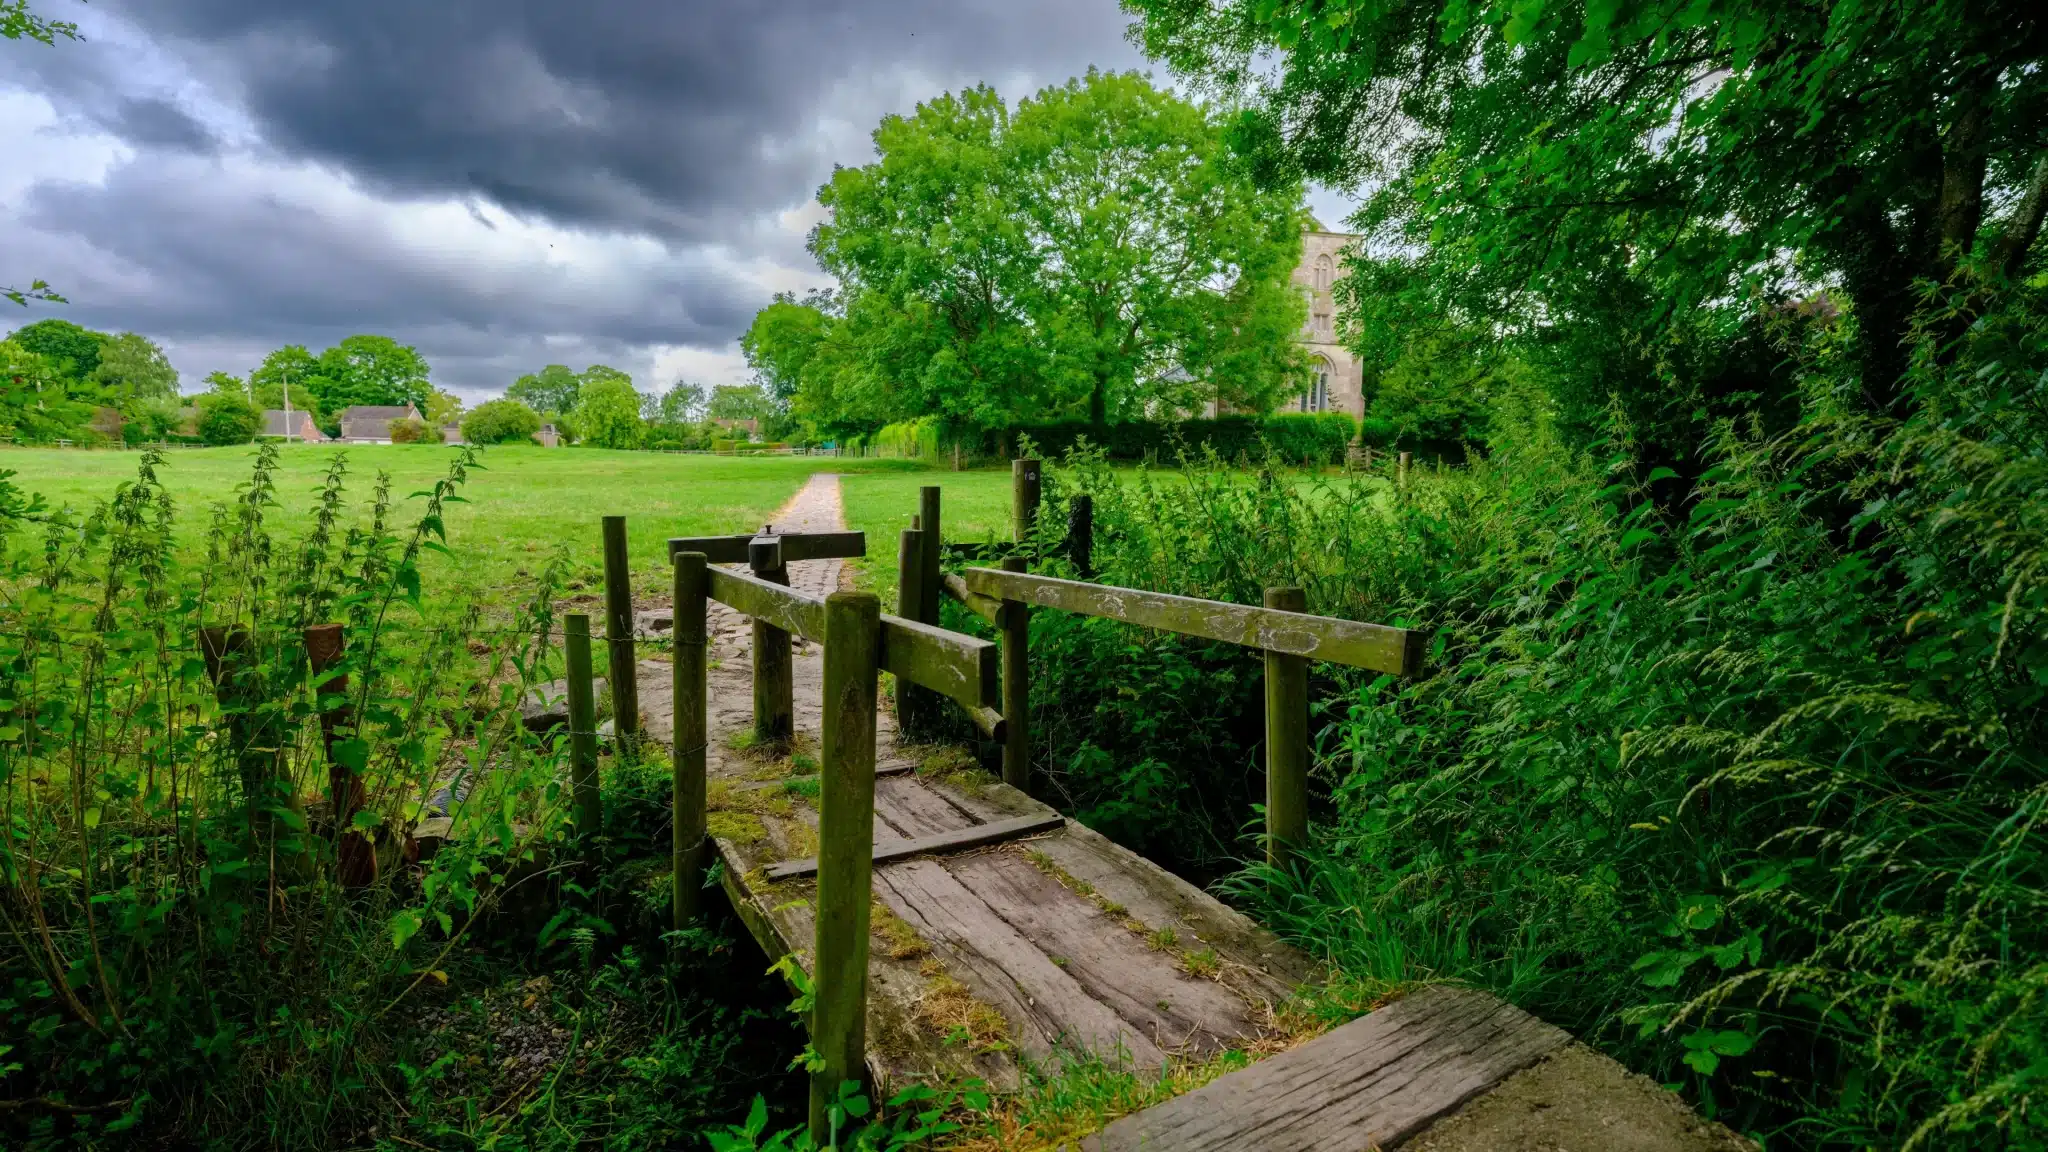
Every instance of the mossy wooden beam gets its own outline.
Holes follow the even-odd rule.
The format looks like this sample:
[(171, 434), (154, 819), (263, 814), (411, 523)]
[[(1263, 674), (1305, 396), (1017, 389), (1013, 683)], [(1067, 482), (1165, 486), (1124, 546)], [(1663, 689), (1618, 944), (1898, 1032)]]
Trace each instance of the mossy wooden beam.
[[(866, 556), (864, 531), (785, 534), (781, 536), (782, 561), (787, 562), (840, 558), (858, 558)], [(743, 564), (748, 562), (748, 545), (759, 537), (753, 534), (681, 538), (669, 538), (668, 547), (670, 559), (686, 551), (703, 553), (711, 564)]]
[(837, 591), (826, 599), (817, 906), (813, 953), (815, 998), (811, 1022), (812, 1044), (818, 1060), (810, 1084), (810, 1129), (820, 1141), (832, 1135), (828, 1115), (845, 1081), (863, 1081), (866, 1051), (865, 1016), (867, 989), (875, 790), (878, 599), (871, 593)]
[(700, 911), (704, 873), (711, 851), (707, 830), (708, 657), (707, 644), (707, 561), (703, 553), (685, 552), (674, 556), (673, 587), (673, 654), (672, 901), (673, 927), (683, 929)]
[(589, 618), (587, 614), (573, 613), (565, 616), (564, 627), (569, 723), (571, 792), (575, 831), (580, 835), (593, 835), (600, 829), (602, 810), (598, 779), (598, 759)]
[(980, 595), (1117, 620), (1141, 626), (1398, 675), (1417, 675), (1423, 668), (1425, 632), (1278, 610), (983, 568), (971, 568), (962, 576), (967, 590)]
[[(872, 847), (872, 863), (878, 865), (917, 856), (963, 851), (1003, 843), (1065, 827), (1064, 818), (1055, 813), (1022, 816), (924, 836), (893, 841)], [(819, 861), (813, 857), (779, 862), (766, 867), (762, 873), (771, 882), (812, 875), (819, 871)]]
[(747, 573), (713, 567), (707, 569), (710, 597), (749, 617), (766, 622), (784, 631), (816, 643), (824, 642), (824, 602)]
[(626, 519), (622, 516), (602, 517), (604, 577), (605, 630), (613, 708), (614, 739), (621, 753), (630, 755), (637, 749), (640, 727), (640, 713), (637, 697), (637, 664), (633, 634), (634, 616)]
[(942, 577), (942, 586), (946, 594), (992, 625), (999, 624), (1000, 600), (980, 595), (970, 591), (960, 576), (946, 572)]

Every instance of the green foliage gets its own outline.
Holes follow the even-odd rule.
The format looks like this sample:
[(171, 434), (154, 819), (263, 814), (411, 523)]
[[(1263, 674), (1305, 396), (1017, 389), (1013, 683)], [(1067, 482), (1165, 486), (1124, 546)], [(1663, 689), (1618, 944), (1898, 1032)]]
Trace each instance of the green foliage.
[(430, 391), (428, 364), (413, 347), (401, 345), (387, 336), (357, 335), (348, 337), (320, 354), (306, 383), (318, 401), (320, 413), (332, 416), (354, 405), (399, 406), (409, 403), (424, 410)]
[(147, 338), (131, 331), (104, 338), (100, 347), (98, 364), (91, 376), (101, 391), (102, 402), (126, 410), (135, 404), (178, 396), (179, 375), (159, 346)]
[(0, 435), (28, 442), (43, 442), (74, 437), (91, 417), (96, 390), (65, 371), (60, 363), (28, 349), (11, 338), (0, 342), (0, 404)]
[(833, 216), (815, 234), (812, 251), (841, 284), (844, 302), (780, 299), (758, 315), (743, 344), (757, 373), (802, 414), (826, 426), (851, 429), (931, 416), (962, 427), (999, 427), (1047, 413), (1073, 414), (1097, 424), (1157, 412), (1190, 412), (1213, 400), (1257, 409), (1294, 387), (1303, 367), (1293, 340), (1304, 307), (1288, 279), (1300, 253), (1299, 186), (1256, 190), (1236, 167), (1210, 114), (1134, 74), (1091, 73), (1010, 108), (986, 86), (925, 102), (910, 117), (888, 116), (875, 132), (878, 162), (838, 171), (818, 196)]
[[(72, 22), (47, 20), (28, 8), (26, 0), (0, 0), (0, 38), (15, 40), (26, 38), (51, 46), (59, 36), (74, 40), (78, 38), (76, 25)], [(31, 290), (48, 287), (37, 280)]]
[(1270, 451), (1291, 464), (1334, 464), (1343, 462), (1349, 443), (1358, 435), (1358, 422), (1344, 413), (1281, 413), (1268, 416), (1234, 416), (1173, 422), (1122, 421), (1099, 428), (1081, 420), (1015, 426), (981, 445), (982, 452), (1013, 451), (1026, 440), (1048, 455), (1058, 456), (1083, 446), (1101, 450), (1109, 459), (1175, 462), (1184, 452), (1198, 458), (1209, 452), (1224, 460), (1264, 460)]
[(262, 427), (261, 414), (238, 392), (213, 392), (201, 396), (198, 401), (199, 415), (197, 427), (198, 434), (205, 443), (216, 446), (248, 444)]
[(436, 390), (430, 394), (423, 410), (425, 422), (432, 428), (437, 430), (452, 424), (459, 424), (463, 414), (463, 401), (453, 394), (442, 390)]
[(481, 404), (464, 416), (461, 422), (461, 429), (464, 440), (473, 444), (523, 443), (529, 441), (542, 425), (539, 415), (526, 405), (514, 399), (499, 399)]
[[(1052, 473), (1050, 523), (1071, 491), (1094, 493), (1102, 581), (1255, 604), (1265, 585), (1302, 584), (1312, 611), (1428, 629), (1430, 673), (1410, 683), (1320, 667), (1315, 674), (1317, 851), (1288, 877), (1249, 871), (1232, 890), (1293, 939), (1362, 981), (1462, 978), (1488, 985), (1665, 1082), (1731, 1125), (1795, 1147), (2003, 1148), (2039, 1145), (2048, 938), (2038, 895), (2048, 887), (2048, 584), (2045, 580), (2048, 317), (2037, 287), (1989, 312), (1977, 288), (1931, 299), (1913, 380), (1919, 415), (1899, 426), (1862, 414), (1841, 340), (1811, 330), (1793, 350), (1804, 379), (1804, 416), (1784, 434), (1724, 422), (1701, 482), (1672, 499), (1673, 472), (1639, 462), (1621, 425), (1600, 455), (1570, 451), (1538, 422), (1496, 426), (1489, 456), (1392, 487), (1385, 468), (1338, 483), (1196, 466), (1174, 483), (1121, 483), (1087, 455)], [(1256, 797), (1256, 665), (1250, 656), (1043, 613), (1034, 617), (1034, 733), (1044, 732), (1047, 780), (1083, 817), (1200, 872), (1228, 852)], [(1843, 503), (1857, 509), (1851, 533), (1836, 528)]]
[(627, 375), (599, 366), (587, 371), (574, 411), (574, 418), (578, 436), (581, 441), (603, 448), (628, 449), (639, 446), (646, 430), (640, 416), (640, 397)]
[(766, 393), (759, 387), (738, 385), (718, 385), (712, 391), (706, 411), (707, 419), (736, 421), (765, 418), (771, 412), (771, 403)]
[(507, 389), (506, 398), (523, 403), (536, 412), (564, 413), (573, 410), (577, 403), (583, 379), (564, 365), (547, 365), (539, 373), (522, 376)]
[(106, 336), (61, 319), (46, 319), (25, 326), (13, 332), (7, 339), (27, 352), (44, 357), (55, 370), (68, 380), (81, 381), (90, 379), (99, 366), (102, 345)]
[(422, 443), (439, 443), (441, 435), (439, 426), (430, 426), (422, 420), (405, 417), (389, 421), (389, 431), (391, 442), (395, 444)]

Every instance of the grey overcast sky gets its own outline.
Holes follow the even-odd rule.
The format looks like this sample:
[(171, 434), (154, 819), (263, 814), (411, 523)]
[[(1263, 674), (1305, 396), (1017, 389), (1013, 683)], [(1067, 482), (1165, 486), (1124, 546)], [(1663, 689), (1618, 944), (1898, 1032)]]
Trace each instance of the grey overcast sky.
[[(284, 342), (320, 349), (353, 332), (383, 332), (420, 348), (440, 385), (476, 400), (545, 363), (612, 363), (655, 391), (682, 375), (718, 384), (746, 378), (736, 338), (773, 292), (824, 283), (803, 243), (818, 214), (813, 194), (835, 165), (867, 163), (875, 122), (940, 92), (987, 81), (1012, 100), (1095, 66), (1153, 70), (1123, 36), (1128, 19), (1111, 0), (781, 0), (765, 3), (666, 0), (35, 0), (41, 14), (78, 23), (84, 43), (0, 42), (0, 284), (48, 278), (73, 302), (0, 312), (0, 332), (45, 315), (152, 336), (166, 347), (190, 391), (213, 369), (242, 374)], [(1319, 213), (1342, 215), (1334, 197), (1316, 195)]]

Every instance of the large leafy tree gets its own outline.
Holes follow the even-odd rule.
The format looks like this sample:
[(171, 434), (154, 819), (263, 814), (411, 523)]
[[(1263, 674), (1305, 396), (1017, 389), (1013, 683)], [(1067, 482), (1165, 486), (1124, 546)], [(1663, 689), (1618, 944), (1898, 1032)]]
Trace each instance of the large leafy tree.
[(78, 384), (61, 363), (10, 338), (0, 341), (0, 435), (31, 442), (71, 437), (92, 415), (91, 403), (79, 394)]
[[(1853, 354), (1871, 408), (1897, 415), (1911, 404), (1902, 384), (1917, 283), (1947, 280), (1973, 254), (2003, 276), (2017, 274), (2040, 229), (2048, 171), (2048, 95), (2040, 76), (2048, 30), (2042, 6), (2020, 0), (1780, 3), (1775, 0), (1377, 3), (1357, 0), (1128, 0), (1146, 48), (1243, 110), (1235, 129), (1267, 180), (1307, 177), (1373, 189), (1359, 220), (1408, 260), (1421, 311), (1516, 334), (1546, 331), (1596, 360), (1623, 346), (1656, 360), (1655, 342), (1733, 301), (1840, 286), (1855, 319)], [(1573, 323), (1594, 319), (1596, 333), (1570, 333)]]
[(645, 430), (640, 413), (640, 397), (626, 374), (597, 366), (585, 373), (574, 415), (578, 436), (585, 442), (603, 448), (625, 449), (639, 446)]
[(1189, 410), (1211, 400), (1257, 408), (1296, 383), (1301, 361), (1292, 339), (1303, 304), (1285, 285), (1299, 254), (1299, 184), (1257, 187), (1233, 161), (1218, 125), (1207, 113), (1137, 75), (1094, 73), (1040, 92), (1011, 110), (987, 87), (926, 102), (911, 117), (889, 116), (874, 134), (879, 161), (838, 172), (819, 194), (833, 218), (814, 234), (812, 252), (840, 282), (843, 316), (818, 303), (781, 299), (760, 315), (743, 344), (757, 373), (774, 391), (793, 393), (797, 411), (834, 423), (871, 423), (927, 414), (983, 427), (1068, 412), (1102, 421), (1154, 411)]
[(51, 367), (67, 379), (75, 382), (90, 380), (99, 366), (102, 346), (108, 338), (103, 334), (60, 319), (44, 319), (18, 329), (8, 338), (23, 349), (47, 359)]
[(524, 404), (536, 412), (555, 413), (567, 413), (575, 408), (582, 384), (582, 377), (564, 365), (548, 365), (539, 372), (520, 376), (507, 391), (506, 397)]
[(327, 378), (320, 358), (315, 356), (303, 345), (287, 345), (270, 353), (259, 367), (250, 374), (247, 388), (257, 409), (281, 409), (288, 386), (294, 408), (314, 413), (316, 420), (331, 414), (320, 406), (320, 394), (335, 394), (339, 389)]
[(334, 414), (351, 405), (399, 405), (410, 403), (424, 411), (431, 391), (427, 361), (413, 348), (381, 335), (353, 335), (319, 354), (315, 374), (308, 380), (323, 413)]
[(159, 345), (137, 333), (125, 332), (105, 339), (100, 347), (98, 363), (92, 377), (101, 390), (104, 403), (125, 408), (134, 403), (158, 400), (178, 395), (179, 375)]

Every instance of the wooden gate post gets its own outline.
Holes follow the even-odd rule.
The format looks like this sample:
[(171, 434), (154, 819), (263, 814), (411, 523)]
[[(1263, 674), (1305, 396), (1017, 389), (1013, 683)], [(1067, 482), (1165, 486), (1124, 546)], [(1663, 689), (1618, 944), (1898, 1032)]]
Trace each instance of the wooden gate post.
[[(924, 542), (926, 535), (919, 527), (903, 530), (899, 539), (898, 616), (908, 620), (919, 620), (922, 609), (924, 580)], [(896, 705), (899, 732), (905, 740), (914, 739), (927, 728), (930, 704), (928, 692), (900, 675), (895, 682)], [(914, 525), (922, 522), (921, 516), (914, 518)]]
[(609, 685), (612, 697), (614, 737), (620, 755), (632, 755), (638, 748), (640, 716), (637, 700), (637, 665), (633, 635), (634, 623), (630, 566), (625, 517), (608, 515), (602, 519), (604, 550), (605, 623), (609, 660)]
[(593, 835), (601, 828), (601, 803), (597, 773), (597, 751), (595, 705), (593, 690), (590, 623), (588, 614), (567, 614), (564, 619), (572, 804), (575, 831), (580, 835)]
[[(757, 746), (772, 749), (785, 745), (793, 734), (793, 664), (790, 633), (755, 618), (752, 622), (754, 729)], [(756, 578), (783, 586), (789, 586), (788, 570), (782, 558), (779, 540), (753, 540), (748, 544), (748, 564)], [(771, 533), (773, 525), (763, 525), (763, 535)]]
[(333, 753), (339, 729), (353, 724), (352, 710), (346, 699), (349, 687), (347, 672), (327, 674), (340, 663), (345, 651), (344, 626), (337, 623), (306, 627), (302, 632), (302, 642), (308, 657), (316, 705), (320, 696), (342, 696), (344, 701), (319, 713), (323, 749), (329, 765), (330, 815), (337, 858), (337, 878), (346, 887), (363, 887), (375, 882), (378, 869), (374, 846), (365, 833), (352, 830), (353, 815), (367, 802), (366, 783)]
[(865, 1014), (872, 872), (879, 623), (879, 600), (870, 592), (834, 592), (826, 598), (818, 868), (813, 964), (812, 1044), (822, 1066), (811, 1076), (809, 1121), (812, 1135), (822, 1143), (830, 1136), (828, 1112), (843, 1082), (862, 1079), (865, 1051)]
[[(1029, 794), (1031, 780), (1028, 709), (1029, 701), (1028, 647), (1029, 637), (1029, 606), (1024, 602), (1006, 599), (1002, 603), (999, 619), (1001, 631), (1001, 681), (1004, 723), (1003, 762), (1003, 782)], [(1021, 572), (1026, 570), (1026, 562), (1022, 555), (1004, 558), (1001, 566), (1004, 571)]]
[[(1304, 657), (1267, 650), (1264, 654), (1265, 722), (1267, 761), (1267, 861), (1274, 868), (1286, 867), (1294, 850), (1305, 842), (1307, 830), (1308, 719), (1307, 661)], [(1264, 590), (1265, 607), (1290, 612), (1306, 611), (1305, 593), (1300, 587), (1275, 587)]]
[(1067, 541), (1068, 545), (1068, 558), (1084, 581), (1093, 577), (1092, 555), (1093, 533), (1092, 496), (1084, 493), (1075, 495), (1070, 503)]
[(1030, 458), (1020, 458), (1012, 461), (1013, 481), (1013, 529), (1017, 544), (1028, 547), (1035, 529), (1042, 488), (1041, 461)]
[(942, 492), (940, 486), (922, 486), (920, 490), (919, 512), (914, 525), (921, 530), (920, 576), (919, 597), (916, 616), (898, 614), (919, 622), (937, 626), (940, 616), (941, 588), (940, 576), (942, 556)]
[(672, 837), (673, 927), (683, 928), (698, 915), (709, 850), (706, 821), (707, 795), (708, 690), (707, 629), (708, 580), (707, 559), (703, 553), (683, 552), (674, 558), (672, 610), (674, 647), (672, 671), (673, 736)]

